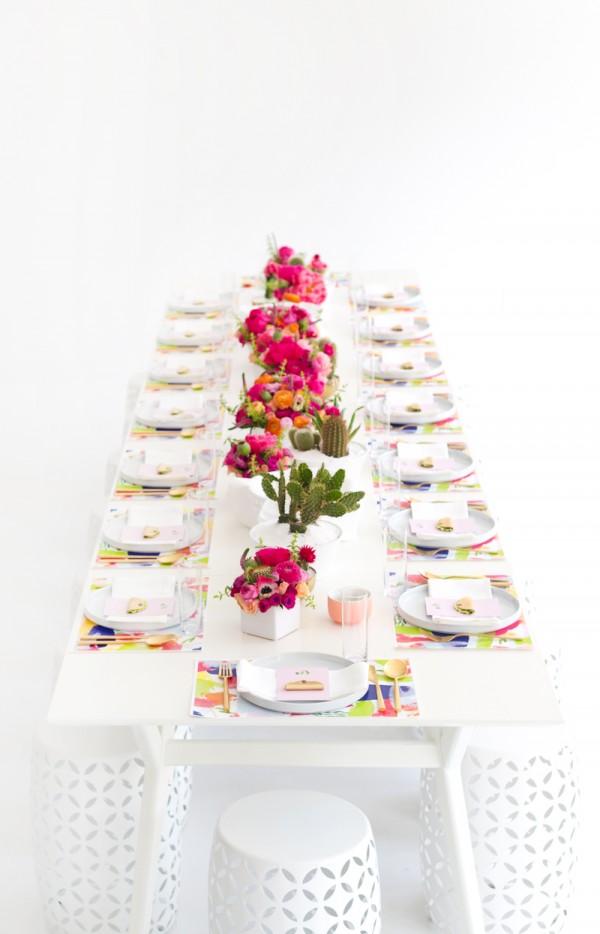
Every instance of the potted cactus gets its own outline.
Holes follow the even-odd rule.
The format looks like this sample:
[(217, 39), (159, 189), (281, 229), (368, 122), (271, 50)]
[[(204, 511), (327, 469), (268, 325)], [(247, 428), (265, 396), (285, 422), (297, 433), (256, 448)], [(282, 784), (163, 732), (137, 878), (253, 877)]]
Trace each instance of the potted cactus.
[(293, 462), (287, 478), (282, 468), (278, 477), (266, 473), (262, 479), (263, 492), (276, 507), (279, 518), (259, 523), (251, 529), (250, 536), (254, 542), (268, 541), (276, 545), (286, 545), (297, 534), (299, 543), (315, 547), (317, 553), (316, 572), (322, 576), (331, 572), (335, 565), (335, 557), (342, 535), (342, 530), (335, 520), (357, 510), (364, 495), (364, 491), (342, 492), (345, 475), (343, 468), (331, 474), (323, 464), (314, 475), (308, 464)]
[(353, 440), (360, 427), (355, 422), (358, 409), (354, 412), (348, 422), (343, 411), (331, 406), (326, 409), (324, 414), (317, 413), (313, 418), (314, 426), (289, 429), (289, 444), (296, 454), (297, 459), (316, 469), (321, 463), (331, 470), (343, 469), (346, 475), (344, 489), (354, 490), (360, 481), (360, 476), (366, 457), (366, 450), (365, 446)]

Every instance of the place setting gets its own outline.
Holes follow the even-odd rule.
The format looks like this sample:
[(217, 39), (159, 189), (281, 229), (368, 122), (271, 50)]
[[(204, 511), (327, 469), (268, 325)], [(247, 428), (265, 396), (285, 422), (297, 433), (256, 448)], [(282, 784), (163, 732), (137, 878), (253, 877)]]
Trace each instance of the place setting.
[(211, 507), (205, 492), (191, 488), (183, 500), (157, 500), (128, 502), (126, 506), (121, 503), (111, 506), (102, 531), (102, 539), (97, 558), (99, 563), (153, 565), (196, 564), (206, 556), (209, 548)]
[(201, 388), (208, 386), (224, 386), (228, 378), (230, 362), (226, 357), (193, 351), (185, 353), (173, 352), (157, 353), (150, 367), (149, 376), (149, 381), (171, 385), (191, 386)]
[(231, 298), (226, 296), (207, 293), (202, 293), (192, 290), (186, 290), (169, 297), (167, 304), (167, 309), (169, 313), (201, 317), (217, 317), (231, 311)]
[(120, 465), (120, 477), (124, 484), (117, 484), (117, 489), (124, 493), (135, 489), (157, 493), (165, 493), (173, 497), (185, 496), (187, 487), (194, 485), (208, 486), (216, 480), (216, 462), (215, 439), (213, 434), (209, 449), (200, 450), (178, 439), (170, 444), (148, 443), (144, 450), (127, 454)]
[(387, 310), (379, 312), (370, 312), (358, 322), (358, 338), (378, 343), (397, 343), (418, 341), (431, 335), (431, 327), (427, 319), (415, 313), (406, 311)]
[(370, 420), (385, 428), (388, 432), (393, 429), (412, 433), (426, 430), (430, 433), (436, 428), (440, 431), (457, 431), (458, 427), (454, 403), (448, 393), (435, 392), (431, 389), (419, 387), (389, 388), (384, 395), (372, 395), (365, 400), (365, 408)]
[(509, 579), (503, 575), (498, 576), (438, 575), (425, 570), (412, 575), (392, 572), (388, 579), (389, 593), (394, 596), (396, 641), (401, 647), (441, 647), (448, 646), (462, 648), (530, 648), (532, 643), (529, 631), (522, 614), (522, 608)]
[(472, 505), (463, 501), (420, 501), (413, 499), (403, 503), (399, 509), (386, 513), (387, 553), (391, 559), (407, 554), (409, 558), (417, 559), (430, 558), (452, 560), (499, 559), (504, 556), (496, 536), (496, 520), (479, 503)]
[(392, 308), (396, 310), (422, 308), (423, 303), (421, 292), (418, 286), (397, 284), (390, 286), (379, 284), (367, 284), (364, 289), (364, 298), (368, 307), (375, 308)]
[(385, 346), (377, 353), (371, 351), (362, 355), (361, 362), (361, 369), (363, 377), (370, 381), (392, 383), (411, 383), (416, 381), (429, 380), (439, 377), (443, 374), (443, 364), (435, 351), (421, 348), (408, 346), (390, 347)]
[(189, 321), (181, 319), (166, 319), (158, 333), (157, 340), (159, 344), (172, 347), (211, 348), (223, 344), (229, 336), (229, 326), (226, 321), (203, 318), (198, 320)]
[(84, 596), (82, 620), (78, 628), (73, 648), (77, 650), (111, 652), (119, 650), (163, 651), (176, 650), (197, 651), (202, 647), (204, 606), (208, 581), (201, 568), (187, 570), (182, 574), (138, 570), (133, 574), (118, 572), (108, 579), (95, 580)]
[(399, 488), (433, 490), (460, 488), (459, 481), (470, 478), (470, 482), (465, 484), (469, 490), (478, 485), (474, 479), (474, 462), (465, 445), (459, 442), (433, 441), (408, 442), (402, 441), (392, 441), (382, 452), (380, 447), (374, 447), (379, 487), (391, 485)]
[(191, 390), (143, 393), (135, 409), (134, 422), (143, 429), (154, 429), (155, 431), (176, 432), (187, 429), (195, 429), (218, 425), (221, 411), (220, 400), (215, 396), (197, 393)]

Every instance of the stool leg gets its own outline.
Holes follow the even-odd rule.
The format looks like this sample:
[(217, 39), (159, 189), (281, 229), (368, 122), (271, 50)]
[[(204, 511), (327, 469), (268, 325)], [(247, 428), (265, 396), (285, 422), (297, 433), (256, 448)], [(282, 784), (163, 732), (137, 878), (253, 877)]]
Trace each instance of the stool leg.
[(447, 853), (455, 883), (457, 900), (465, 934), (484, 934), (484, 923), (469, 826), (468, 815), (463, 790), (461, 774), (461, 763), (469, 741), (471, 729), (446, 728), (440, 731), (440, 743), (442, 754), (443, 765), (435, 771), (440, 810), (444, 826), (447, 844)]
[(143, 788), (130, 915), (129, 934), (148, 934), (150, 928), (162, 824), (166, 800), (170, 768), (164, 765), (163, 750), (164, 737), (161, 729), (157, 727), (142, 727), (133, 729), (145, 766)]

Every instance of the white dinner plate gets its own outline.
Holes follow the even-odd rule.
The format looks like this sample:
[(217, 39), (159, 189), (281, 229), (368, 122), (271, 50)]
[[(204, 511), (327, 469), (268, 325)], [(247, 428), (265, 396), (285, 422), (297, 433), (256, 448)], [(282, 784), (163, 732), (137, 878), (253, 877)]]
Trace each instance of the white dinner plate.
[[(203, 355), (201, 361), (189, 359), (189, 372), (185, 373), (168, 372), (166, 367), (168, 360), (168, 354), (161, 354), (159, 359), (155, 360), (150, 369), (149, 376), (152, 380), (174, 384), (190, 384), (203, 381), (224, 378), (226, 374), (226, 362), (224, 358), (210, 357)], [(197, 355), (187, 354), (191, 358)]]
[(423, 339), (431, 334), (431, 327), (428, 321), (420, 319), (415, 319), (415, 327), (414, 331), (406, 332), (398, 332), (391, 329), (383, 331), (371, 333), (368, 320), (364, 319), (359, 323), (359, 334), (361, 338), (378, 342), (394, 342), (398, 343), (416, 341)]
[[(435, 483), (456, 481), (469, 475), (473, 470), (473, 458), (465, 452), (448, 447), (448, 457), (452, 462), (452, 466), (446, 469), (422, 468), (409, 469), (403, 468), (400, 472), (400, 459), (397, 454), (392, 451), (380, 456), (380, 464), (385, 476), (410, 483)], [(426, 456), (426, 445), (422, 451), (422, 455)]]
[(448, 548), (475, 547), (489, 541), (495, 535), (495, 523), (492, 517), (479, 510), (468, 508), (468, 518), (474, 521), (474, 526), (470, 534), (441, 534), (434, 541), (430, 540), (423, 541), (410, 530), (410, 522), (412, 518), (411, 510), (407, 509), (396, 512), (391, 516), (388, 522), (389, 529), (397, 536), (397, 540), (402, 541), (405, 529), (406, 529), (408, 543), (427, 549)]
[(169, 322), (161, 328), (158, 334), (158, 341), (169, 346), (185, 346), (194, 347), (207, 346), (220, 343), (224, 340), (227, 334), (227, 325), (216, 320), (208, 330), (194, 328), (194, 322), (190, 320), (188, 328), (175, 327), (175, 322)]
[[(432, 424), (451, 418), (455, 412), (454, 404), (446, 397), (439, 395), (434, 395), (434, 400), (436, 407), (435, 411), (430, 413), (415, 413), (409, 412), (403, 413), (390, 411), (390, 422), (391, 426)], [(377, 421), (386, 424), (387, 420), (384, 397), (380, 397), (366, 403), (366, 409)]]
[(169, 311), (197, 315), (219, 314), (227, 310), (228, 307), (226, 299), (210, 298), (205, 300), (199, 299), (194, 299), (188, 296), (183, 295), (174, 297), (168, 301), (167, 307)]
[(370, 378), (376, 378), (384, 380), (403, 380), (408, 381), (420, 379), (429, 379), (439, 375), (443, 370), (443, 366), (440, 359), (436, 357), (426, 357), (425, 366), (422, 368), (415, 368), (410, 370), (406, 370), (399, 367), (393, 370), (382, 370), (381, 365), (381, 358), (377, 356), (367, 356), (363, 361), (362, 368), (366, 376)]
[[(176, 542), (164, 543), (157, 543), (154, 539), (147, 542), (123, 543), (122, 538), (122, 531), (127, 522), (127, 515), (109, 516), (104, 526), (103, 537), (106, 543), (117, 549), (137, 554), (159, 554), (167, 552), (173, 552), (187, 547), (200, 539), (203, 533), (204, 519), (196, 515), (189, 517), (189, 525), (184, 516), (183, 525), (183, 538)], [(160, 525), (160, 516), (156, 525)]]
[[(176, 429), (190, 427), (199, 427), (209, 424), (217, 418), (219, 407), (216, 402), (204, 400), (199, 397), (195, 400), (198, 409), (185, 411), (181, 414), (173, 416), (158, 412), (158, 399), (144, 397), (139, 402), (135, 412), (136, 421), (145, 426), (161, 429)], [(185, 400), (181, 401), (181, 407), (185, 408)], [(174, 401), (173, 408), (178, 407)]]
[(367, 287), (366, 292), (366, 302), (369, 307), (395, 307), (416, 308), (422, 305), (422, 297), (419, 290), (394, 287), (386, 288), (384, 286)]
[(155, 489), (168, 489), (200, 482), (208, 477), (211, 471), (211, 458), (206, 455), (199, 455), (195, 462), (197, 466), (191, 479), (182, 480), (182, 479), (169, 480), (168, 475), (162, 475), (150, 478), (140, 478), (139, 473), (140, 466), (144, 463), (144, 455), (140, 453), (126, 457), (120, 469), (121, 476), (129, 483)]
[[(407, 623), (415, 625), (422, 629), (443, 633), (464, 633), (474, 634), (491, 632), (490, 625), (485, 623), (469, 624), (467, 616), (457, 618), (456, 624), (433, 623), (433, 618), (426, 615), (425, 600), (429, 593), (427, 584), (409, 588), (400, 596), (398, 603), (398, 612)], [(491, 586), (492, 596), (499, 601), (499, 614), (500, 624), (497, 628), (502, 629), (516, 622), (520, 616), (520, 604), (516, 597), (511, 594), (506, 590)]]
[[(362, 697), (368, 690), (368, 683), (366, 679), (364, 686), (359, 690), (329, 698), (323, 701), (283, 701), (249, 692), (240, 692), (240, 696), (257, 706), (271, 710), (288, 713), (304, 713), (323, 712), (341, 709), (354, 703)], [(331, 670), (337, 670), (351, 666), (352, 662), (342, 657), (316, 652), (296, 652), (272, 656), (268, 656), (256, 659), (251, 664), (270, 669), (304, 667), (319, 667)]]
[[(180, 625), (177, 588), (174, 588), (174, 595), (175, 603), (172, 617), (167, 619), (166, 623), (145, 621), (136, 614), (132, 614), (132, 621), (113, 623), (105, 616), (104, 609), (105, 605), (112, 593), (112, 586), (110, 585), (91, 591), (87, 596), (84, 607), (84, 614), (93, 623), (108, 628), (126, 632), (149, 632), (160, 631), (173, 628)], [(192, 616), (197, 607), (197, 593), (182, 586), (181, 595), (181, 622), (184, 622)], [(143, 596), (143, 583), (140, 583), (140, 590)]]

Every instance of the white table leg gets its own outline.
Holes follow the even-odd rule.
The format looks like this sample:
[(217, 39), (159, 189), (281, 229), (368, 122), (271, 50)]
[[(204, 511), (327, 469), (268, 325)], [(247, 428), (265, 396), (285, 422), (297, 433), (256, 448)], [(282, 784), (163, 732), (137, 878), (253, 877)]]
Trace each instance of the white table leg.
[(170, 730), (168, 737), (158, 726), (134, 728), (136, 740), (145, 765), (144, 780), (137, 845), (129, 929), (129, 934), (148, 934), (150, 927), (161, 834), (170, 768), (164, 765), (164, 743), (174, 731)]
[(442, 766), (436, 770), (436, 775), (439, 804), (444, 826), (448, 857), (455, 882), (457, 903), (462, 920), (461, 930), (466, 934), (484, 934), (484, 923), (468, 821), (468, 817), (461, 777), (461, 763), (468, 744), (471, 732), (471, 728), (445, 728), (440, 731), (440, 744), (442, 755)]

